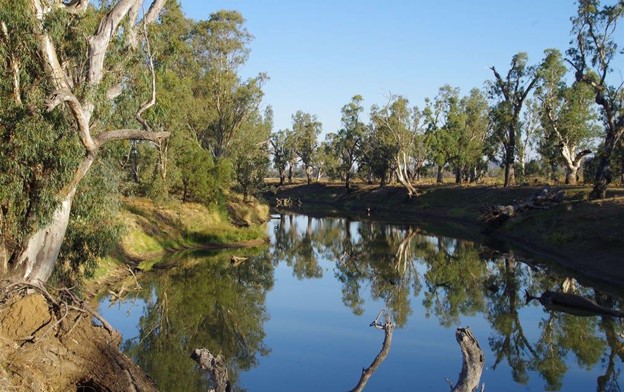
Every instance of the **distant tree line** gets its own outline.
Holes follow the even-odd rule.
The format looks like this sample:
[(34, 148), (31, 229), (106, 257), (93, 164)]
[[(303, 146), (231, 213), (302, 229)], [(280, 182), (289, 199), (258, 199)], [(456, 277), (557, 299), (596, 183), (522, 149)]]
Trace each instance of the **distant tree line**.
[(323, 141), (316, 140), (322, 129), (314, 115), (298, 111), (293, 117), (292, 129), (279, 130), (271, 135), (272, 162), (282, 185), (300, 167), (310, 183), (313, 173), (344, 181), (348, 192), (355, 177), (384, 185), (394, 179), (405, 187), (410, 197), (417, 194), (415, 183), (426, 173), (433, 175), (437, 182), (442, 182), (444, 173), (452, 173), (457, 184), (479, 181), (485, 175), (490, 164), (498, 164), (503, 170), (504, 187), (516, 185), (518, 177), (536, 174), (558, 182), (559, 170), (563, 170), (565, 184), (576, 184), (582, 167), (586, 182), (594, 183), (593, 198), (604, 198), (616, 172), (624, 182), (624, 149), (621, 139), (624, 129), (624, 94), (621, 86), (610, 84), (613, 62), (618, 54), (616, 29), (624, 14), (624, 4), (600, 6), (599, 1), (579, 1), (578, 15), (571, 19), (574, 38), (565, 54), (556, 49), (546, 49), (541, 62), (531, 65), (525, 52), (514, 55), (506, 72), (501, 72), (492, 65), (492, 79), (487, 81), (482, 89), (473, 89), (464, 97), (458, 88), (447, 85), (442, 86), (435, 97), (426, 99), (423, 108), (411, 106), (405, 96), (389, 95), (384, 106), (371, 105), (367, 121), (363, 120), (363, 97), (357, 94), (342, 109), (341, 128), (328, 133)]

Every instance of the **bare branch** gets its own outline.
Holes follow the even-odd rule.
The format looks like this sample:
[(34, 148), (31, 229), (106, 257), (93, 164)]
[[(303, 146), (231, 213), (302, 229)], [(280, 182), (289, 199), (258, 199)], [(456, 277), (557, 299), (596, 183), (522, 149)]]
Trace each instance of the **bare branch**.
[(155, 142), (159, 142), (164, 139), (170, 136), (170, 132), (150, 132), (138, 129), (118, 129), (116, 130), (106, 131), (99, 134), (95, 137), (97, 146), (100, 147), (104, 144), (111, 141), (126, 140), (146, 140)]
[(150, 24), (154, 22), (157, 18), (166, 2), (166, 0), (154, 0), (151, 5), (149, 9), (147, 14), (145, 16), (143, 22), (147, 24)]
[(87, 80), (90, 85), (97, 85), (101, 82), (103, 75), (104, 61), (110, 41), (114, 35), (120, 23), (134, 5), (141, 0), (120, 0), (111, 10), (110, 12), (103, 17), (95, 34), (87, 39), (89, 48), (88, 55), (88, 67)]
[(143, 27), (146, 43), (146, 47), (148, 59), (148, 66), (151, 76), (152, 89), (151, 90), (151, 97), (148, 101), (144, 102), (140, 108), (137, 112), (135, 116), (136, 120), (140, 123), (145, 131), (152, 131), (152, 128), (146, 120), (142, 118), (142, 113), (146, 110), (153, 106), (156, 102), (156, 81), (154, 68), (153, 61), (153, 57), (151, 51), (149, 39), (147, 31), (147, 25), (143, 22)]

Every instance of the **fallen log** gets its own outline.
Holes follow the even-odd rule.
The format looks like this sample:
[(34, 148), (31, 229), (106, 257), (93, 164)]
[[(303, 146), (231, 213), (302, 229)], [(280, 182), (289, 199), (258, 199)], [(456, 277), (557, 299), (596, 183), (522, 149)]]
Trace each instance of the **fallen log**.
[(532, 300), (538, 300), (547, 310), (559, 311), (578, 316), (592, 316), (601, 315), (624, 318), (624, 312), (597, 304), (589, 299), (576, 294), (550, 291), (546, 290), (539, 298), (531, 295), (525, 291), (526, 299), (527, 304)]
[(551, 189), (548, 185), (541, 190), (523, 201), (519, 201), (510, 205), (499, 205), (487, 206), (483, 208), (479, 220), (485, 223), (492, 225), (501, 224), (506, 220), (530, 209), (546, 209), (563, 201), (565, 194), (564, 190)]

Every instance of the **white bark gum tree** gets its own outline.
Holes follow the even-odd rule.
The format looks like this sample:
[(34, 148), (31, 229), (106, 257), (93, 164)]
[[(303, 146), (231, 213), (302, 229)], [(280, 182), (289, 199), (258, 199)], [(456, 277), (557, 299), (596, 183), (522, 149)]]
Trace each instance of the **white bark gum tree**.
[[(104, 64), (111, 39), (117, 35), (120, 24), (128, 17), (128, 46), (135, 49), (138, 44), (135, 29), (141, 24), (145, 30), (146, 25), (155, 21), (166, 0), (154, 0), (141, 22), (137, 20), (139, 7), (144, 3), (140, 0), (119, 0), (101, 20), (98, 28), (94, 34), (87, 38), (88, 45), (86, 78), (77, 82), (70, 77), (61, 63), (52, 39), (44, 27), (44, 17), (54, 9), (62, 9), (69, 13), (80, 13), (86, 10), (89, 2), (85, 0), (66, 2), (58, 0), (31, 0), (30, 5), (35, 24), (35, 33), (38, 45), (38, 51), (44, 64), (45, 70), (55, 89), (46, 102), (47, 111), (55, 110), (59, 105), (66, 105), (75, 122), (75, 130), (84, 148), (84, 158), (76, 169), (70, 182), (63, 187), (57, 195), (58, 205), (48, 223), (32, 232), (19, 248), (10, 252), (4, 243), (0, 241), (0, 273), (4, 278), (32, 282), (46, 282), (54, 269), (68, 224), (73, 198), (78, 184), (88, 172), (94, 161), (101, 146), (110, 141), (131, 139), (158, 142), (169, 136), (169, 132), (155, 132), (140, 115), (155, 103), (155, 92), (154, 73), (148, 46), (149, 64), (152, 77), (152, 97), (137, 110), (136, 119), (141, 125), (141, 129), (120, 129), (104, 131), (94, 135), (91, 118), (95, 108), (95, 104), (87, 93), (82, 101), (73, 93), (80, 88), (87, 88), (93, 90), (99, 87), (106, 71)], [(112, 99), (121, 93), (121, 89), (116, 86), (116, 92), (107, 94), (108, 99)], [(2, 35), (7, 36), (11, 34), (2, 23)], [(19, 78), (14, 83), (15, 91), (19, 92)]]
[(395, 125), (391, 119), (390, 109), (392, 105), (398, 98), (390, 95), (388, 103), (380, 113), (378, 117), (383, 126), (387, 127), (395, 141), (398, 150), (394, 156), (394, 161), (395, 167), (394, 171), (398, 181), (407, 191), (409, 198), (420, 195), (418, 191), (411, 183), (411, 177), (409, 171), (411, 158), (408, 152), (412, 150), (415, 133), (412, 129), (400, 129), (401, 125)]
[(580, 168), (584, 158), (593, 152), (587, 148), (577, 152), (578, 146), (569, 138), (563, 135), (557, 124), (558, 123), (556, 119), (553, 111), (546, 108), (549, 124), (556, 137), (560, 144), (561, 152), (561, 156), (563, 157), (566, 169), (566, 174), (565, 183), (575, 185), (577, 182), (577, 175), (579, 168)]

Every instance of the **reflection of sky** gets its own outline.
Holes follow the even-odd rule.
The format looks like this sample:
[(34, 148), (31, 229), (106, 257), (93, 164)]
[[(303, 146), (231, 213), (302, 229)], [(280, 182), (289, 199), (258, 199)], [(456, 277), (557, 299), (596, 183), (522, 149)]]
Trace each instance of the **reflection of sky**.
[[(384, 306), (383, 301), (371, 299), (369, 283), (363, 281), (360, 293), (364, 300), (362, 316), (356, 316), (342, 301), (342, 285), (335, 277), (335, 261), (323, 259), (322, 252), (316, 252), (323, 272), (322, 278), (298, 280), (293, 274), (292, 268), (281, 262), (275, 267), (274, 286), (266, 297), (266, 308), (270, 318), (264, 326), (266, 336), (264, 342), (271, 352), (268, 356), (258, 358), (259, 366), (240, 374), (238, 386), (251, 391), (344, 391), (353, 388), (359, 379), (362, 369), (369, 366), (381, 348), (384, 332), (368, 326)], [(405, 326), (395, 330), (389, 355), (367, 384), (366, 391), (445, 391), (449, 389), (447, 379), (455, 382), (461, 369), (461, 354), (454, 335), (456, 326), (470, 326), (485, 353), (486, 365), (481, 382), (486, 383), (486, 391), (543, 391), (545, 384), (537, 372), (529, 372), (529, 385), (516, 384), (511, 377), (511, 371), (505, 359), (493, 370), (495, 359), (490, 349), (488, 339), (495, 335), (484, 315), (460, 316), (460, 324), (449, 328), (442, 327), (436, 315), (426, 317), (423, 305), (423, 295), (426, 290), (424, 277), (427, 267), (421, 260), (416, 260), (415, 265), (423, 286), (418, 297), (410, 297), (412, 312)], [(101, 302), (99, 309), (103, 316), (123, 334), (124, 340), (138, 336), (138, 324), (146, 304), (140, 300), (111, 304), (106, 299)], [(599, 363), (592, 372), (578, 367), (575, 356), (571, 353), (566, 359), (567, 372), (563, 380), (563, 391), (590, 391), (596, 389), (596, 377), (604, 371)], [(540, 338), (539, 323), (548, 316), (538, 304), (519, 308), (518, 312), (524, 333), (533, 347)], [(307, 217), (296, 217), (294, 223), (300, 236), (306, 231)], [(351, 228), (353, 242), (359, 241), (357, 222), (352, 222)], [(272, 235), (277, 219), (269, 223), (268, 232)], [(426, 240), (437, 245), (438, 239), (432, 236)], [(318, 222), (315, 218), (312, 222), (312, 228), (317, 228)], [(621, 369), (621, 360), (615, 366)], [(451, 252), (457, 245), (453, 242)]]
[(107, 296), (99, 303), (98, 312), (123, 335), (123, 340), (131, 339), (139, 336), (139, 321), (145, 310), (146, 304), (144, 300), (136, 298), (118, 301), (111, 303), (111, 297)]

